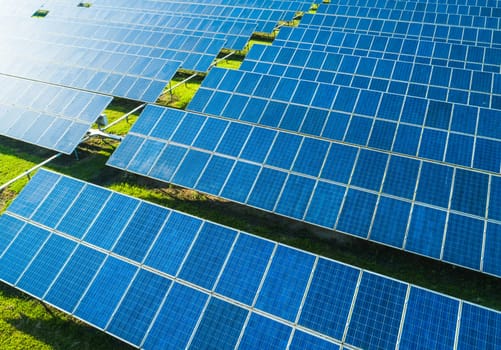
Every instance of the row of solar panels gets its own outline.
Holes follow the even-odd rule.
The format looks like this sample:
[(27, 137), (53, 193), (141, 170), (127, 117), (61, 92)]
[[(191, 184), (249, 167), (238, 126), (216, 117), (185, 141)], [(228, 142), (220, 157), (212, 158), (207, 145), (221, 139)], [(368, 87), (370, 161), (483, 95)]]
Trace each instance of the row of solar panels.
[(500, 73), (501, 50), (494, 48), (486, 48), (474, 45), (409, 38), (387, 37), (371, 34), (346, 32), (329, 29), (315, 29), (304, 27), (293, 28), (289, 27), (283, 27), (272, 44), (275, 46), (279, 46), (326, 52), (349, 54), (362, 57), (383, 58), (434, 65)]
[[(319, 83), (304, 79), (214, 68), (188, 106), (189, 110), (258, 124), (338, 141), (430, 159), (496, 172), (500, 171), (501, 165), (498, 153), (500, 149), (501, 130), (497, 121), (499, 112), (493, 109), (440, 101), (422, 97), (414, 97), (410, 94), (380, 92), (373, 86), (369, 90), (346, 86), (341, 83), (333, 84)], [(408, 93), (412, 88), (412, 84), (402, 83)], [(433, 95), (433, 90), (429, 87), (428, 92)]]
[(0, 218), (0, 279), (133, 345), (145, 348), (182, 348), (253, 349), (262, 348), (285, 349), (349, 349), (353, 347), (371, 349), (458, 348), (495, 348), (500, 346), (500, 313), (378, 275), (145, 202), (67, 177), (41, 170)]
[(0, 75), (0, 85), (2, 89), (0, 96), (0, 134), (6, 136), (69, 154), (76, 148), (90, 127), (111, 101), (111, 97), (38, 82), (29, 81), (13, 77)]
[[(475, 16), (488, 16), (499, 17), (501, 14), (497, 5), (499, 1), (495, 0), (482, 0), (478, 1), (470, 1), (466, 2), (456, 1), (427, 2), (421, 1), (417, 1), (397, 2), (393, 8), (407, 11), (428, 12), (446, 13), (461, 14)], [(384, 0), (344, 0), (340, 1), (336, 0), (330, 0), (331, 4), (371, 7), (376, 8), (385, 8), (390, 4)]]
[(231, 121), (160, 107), (148, 106), (125, 139), (108, 161), (108, 165), (221, 197), (300, 220), (496, 275), (501, 275), (499, 260), (501, 177), (432, 162), (337, 143), (236, 121)]

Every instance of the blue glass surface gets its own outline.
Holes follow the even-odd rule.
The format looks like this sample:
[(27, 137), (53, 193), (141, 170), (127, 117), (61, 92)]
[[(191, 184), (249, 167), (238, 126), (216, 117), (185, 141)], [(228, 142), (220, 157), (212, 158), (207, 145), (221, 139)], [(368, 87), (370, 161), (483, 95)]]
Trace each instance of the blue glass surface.
[(346, 343), (366, 349), (394, 348), (396, 344), (407, 287), (405, 284), (369, 273), (364, 273), (358, 291), (346, 338)]
[(174, 134), (171, 138), (172, 141), (180, 143), (186, 145), (191, 145), (194, 139), (202, 127), (206, 119), (204, 116), (188, 113), (184, 117)]
[(257, 314), (252, 314), (247, 324), (239, 345), (239, 349), (286, 349), (292, 328), (283, 324), (264, 317)]
[(468, 303), (463, 303), (459, 333), (457, 348), (461, 350), (466, 349), (498, 349), (501, 345), (501, 313), (481, 308)]
[(37, 174), (24, 188), (13, 203), (9, 206), (8, 210), (12, 212), (27, 218), (30, 218), (33, 213), (60, 178), (60, 175), (40, 169)]
[(358, 150), (358, 148), (332, 143), (324, 166), (321, 175), (322, 178), (344, 183), (348, 183), (351, 174)]
[(391, 245), (399, 248), (403, 246), (404, 236), (405, 236), (411, 205), (410, 203), (382, 196), (378, 204), (373, 225), (370, 234), (370, 239), (379, 242)]
[(451, 208), (460, 211), (484, 217), (485, 215), (487, 197), (488, 181), (488, 175), (461, 169), (457, 169), (454, 180), (454, 186), (451, 204)]
[(254, 128), (252, 131), (240, 156), (241, 158), (259, 163), (262, 163), (266, 157), (273, 142), (278, 132), (262, 128)]
[(447, 133), (437, 130), (424, 128), (421, 138), (421, 142), (418, 155), (423, 158), (427, 158), (435, 160), (442, 161), (444, 157), (445, 147), (446, 143)]
[(17, 287), (22, 289), (38, 297), (42, 297), (64, 264), (76, 245), (74, 242), (56, 235), (52, 235), (34, 259), (17, 284)]
[(38, 208), (32, 218), (33, 220), (49, 227), (55, 227), (64, 214), (66, 210), (77, 196), (83, 187), (84, 185), (76, 180), (64, 177), (60, 180), (56, 188), (49, 194)]
[(429, 127), (437, 128), (439, 129), (448, 130), (450, 121), (452, 108), (452, 104), (438, 101), (433, 101), (433, 100), (429, 102), (425, 125)]
[(200, 231), (198, 236), (185, 261), (179, 274), (179, 278), (189, 281), (207, 289), (212, 290), (231, 248), (236, 237), (236, 231), (209, 223), (205, 223)]
[(290, 350), (303, 350), (307, 349), (316, 350), (338, 350), (340, 349), (339, 345), (329, 342), (322, 338), (318, 338), (314, 336), (304, 332), (297, 330), (294, 333), (293, 338), (289, 347)]
[(356, 116), (351, 117), (350, 123), (348, 129), (344, 138), (344, 141), (360, 145), (365, 145), (367, 144), (371, 129), (374, 121), (370, 118), (362, 117)]
[(350, 189), (347, 194), (338, 222), (336, 229), (344, 232), (362, 237), (367, 237), (374, 212), (377, 199), (376, 195), (360, 191), (354, 189)]
[(283, 190), (275, 211), (280, 214), (299, 219), (302, 219), (308, 204), (315, 185), (315, 181), (311, 179), (291, 174), (288, 178)]
[(146, 254), (159, 232), (169, 212), (158, 206), (143, 202), (140, 205), (113, 248), (113, 252), (121, 255), (138, 262), (142, 262)]
[(474, 138), (472, 137), (459, 134), (450, 133), (447, 146), (445, 161), (455, 164), (467, 166), (471, 166), (473, 149)]
[(256, 304), (257, 308), (290, 321), (294, 322), (309, 278), (314, 261), (314, 256), (282, 246), (279, 246), (276, 251), (259, 294)]
[(163, 109), (163, 114), (161, 118), (153, 129), (149, 131), (152, 137), (155, 137), (160, 139), (169, 140), (172, 136), (181, 123), (186, 113), (177, 110), (169, 109)]
[(244, 309), (216, 298), (212, 298), (209, 303), (206, 309), (194, 336), (189, 349), (206, 349), (208, 344), (214, 349), (229, 350), (234, 349), (240, 335), (242, 328), (249, 312)]
[(328, 111), (315, 108), (310, 108), (306, 114), (302, 125), (300, 129), (300, 132), (305, 134), (314, 135), (316, 136), (321, 134), (325, 124), (328, 117)]
[(138, 152), (128, 165), (128, 171), (135, 172), (141, 174), (146, 174), (148, 173), (165, 146), (164, 142), (160, 142), (152, 140), (146, 140), (141, 146)]
[(274, 243), (244, 234), (240, 234), (237, 240), (215, 290), (216, 292), (248, 305), (252, 305), (270, 258), (275, 246)]
[(105, 258), (105, 254), (84, 246), (79, 246), (68, 261), (47, 293), (44, 299), (49, 302), (68, 312), (72, 312), (94, 276)]
[(202, 224), (202, 220), (174, 212), (171, 212), (163, 228), (145, 260), (144, 264), (169, 274), (175, 276), (178, 270), (198, 232)]
[(179, 165), (187, 152), (188, 149), (174, 145), (167, 145), (151, 170), (149, 174), (151, 176), (158, 179), (169, 182), (176, 171)]
[(353, 297), (359, 274), (358, 270), (336, 262), (319, 258), (307, 296), (303, 305), (299, 324), (308, 328), (329, 336), (336, 339), (342, 339), (352, 302)]
[(478, 131), (477, 131), (479, 135), (494, 138), (498, 140), (501, 139), (501, 127), (499, 121), (499, 111), (492, 109), (480, 109), (478, 124)]
[(365, 115), (371, 117), (375, 116), (377, 108), (379, 104), (379, 101), (381, 97), (381, 93), (373, 91), (367, 90), (361, 90), (358, 101), (355, 109), (355, 113)]
[(501, 168), (501, 142), (487, 139), (483, 139), (477, 138), (475, 147), (473, 167), (478, 169), (482, 169), (498, 173)]
[(369, 139), (368, 146), (376, 148), (386, 150), (391, 150), (393, 142), (397, 125), (396, 123), (378, 120), (376, 120), (373, 126), (371, 134)]
[(490, 195), (490, 202), (488, 210), (488, 217), (494, 219), (501, 221), (501, 205), (499, 204), (501, 199), (501, 176), (491, 176)]
[(302, 144), (295, 161), (292, 170), (298, 172), (316, 177), (319, 173), (323, 164), (327, 150), (328, 152), (329, 143), (325, 141), (317, 140), (318, 139), (305, 138)]
[(220, 191), (228, 175), (233, 167), (235, 161), (231, 159), (217, 156), (214, 155), (208, 163), (206, 168), (202, 174), (196, 186), (197, 190), (213, 194), (218, 194)]
[(188, 287), (174, 283), (148, 334), (142, 347), (146, 349), (160, 349), (169, 348), (178, 349), (186, 347), (199, 318), (207, 299), (207, 295)]
[(383, 193), (390, 194), (403, 198), (412, 199), (414, 194), (420, 163), (420, 162), (413, 159), (395, 156), (391, 156), (384, 182), (383, 189)]
[(85, 241), (108, 250), (112, 248), (116, 240), (122, 232), (125, 226), (135, 211), (139, 204), (138, 200), (125, 196), (113, 193), (108, 201), (86, 234), (84, 238)]
[(137, 271), (137, 267), (113, 257), (108, 257), (103, 266), (75, 310), (75, 315), (101, 328), (105, 327), (118, 304)]
[(215, 149), (217, 145), (220, 141), (221, 137), (226, 129), (227, 125), (230, 124), (226, 121), (220, 120), (219, 119), (209, 118), (200, 132), (193, 144), (196, 147), (203, 148), (201, 149), (211, 150)]
[(140, 117), (138, 119), (131, 128), (131, 132), (133, 132), (145, 135), (149, 135), (152, 130), (159, 120), (163, 113), (164, 113), (165, 109), (159, 106), (147, 105), (141, 113)]
[(127, 293), (121, 301), (106, 330), (135, 345), (139, 346), (155, 315), (172, 281), (165, 278), (144, 270), (140, 270), (127, 291)]
[(457, 317), (459, 308), (459, 301), (451, 298), (418, 288), (412, 287), (410, 291), (403, 327), (400, 345), (401, 349), (431, 348), (436, 349), (450, 349), (454, 347), (454, 341), (456, 330)]
[(235, 166), (231, 174), (224, 187), (221, 195), (226, 198), (239, 202), (245, 202), (261, 168), (258, 166), (243, 162), (238, 162)]
[(36, 254), (49, 235), (49, 232), (38, 227), (27, 224), (19, 233), (14, 240), (0, 258), (0, 280), (14, 284), (21, 275), (27, 266)]
[(337, 218), (338, 214), (346, 189), (344, 187), (322, 181), (318, 181), (315, 190), (307, 211), (305, 218), (306, 221), (330, 228), (333, 228)]
[(189, 150), (183, 161), (177, 170), (171, 182), (173, 182), (182, 186), (189, 187), (193, 187), (206, 165), (210, 155), (206, 153), (194, 150)]
[(272, 210), (274, 207), (282, 188), (286, 178), (286, 173), (267, 168), (263, 168), (256, 182), (248, 200), (247, 203), (266, 210)]
[(484, 226), (484, 221), (454, 214), (449, 215), (447, 230), (445, 245), (444, 246), (443, 259), (450, 262), (476, 269), (480, 269), (480, 259), (481, 255)]
[(409, 155), (415, 155), (417, 152), (421, 134), (421, 128), (419, 128), (403, 124), (400, 124), (398, 127), (394, 142), (393, 143), (393, 151)]
[(452, 167), (423, 161), (416, 195), (416, 200), (422, 202), (447, 208), (448, 206), (452, 182), (452, 178), (454, 170)]
[(144, 140), (143, 138), (132, 135), (129, 135), (122, 141), (117, 149), (108, 160), (107, 164), (122, 169), (126, 169), (130, 161), (134, 156), (137, 152)]
[(109, 191), (95, 186), (87, 185), (82, 192), (71, 206), (64, 216), (61, 222), (57, 226), (57, 230), (73, 236), (77, 238), (81, 238), (87, 230), (101, 209), (100, 203), (104, 203), (110, 195)]
[(290, 169), (296, 156), (298, 150), (303, 139), (300, 136), (287, 133), (279, 133), (276, 138), (272, 148), (267, 158), (266, 163), (270, 165), (285, 169)]
[(416, 204), (413, 208), (412, 214), (406, 241), (405, 249), (411, 251), (428, 256), (436, 258), (440, 258), (442, 244), (444, 236), (445, 223), (446, 219), (446, 212), (432, 208), (421, 206)]
[(351, 182), (351, 185), (359, 186), (365, 189), (369, 189), (379, 191), (385, 170), (388, 157), (388, 154), (366, 150), (361, 150), (358, 158)]
[(392, 94), (384, 94), (381, 100), (377, 115), (378, 118), (397, 121), (400, 118), (402, 107), (404, 100), (404, 96), (400, 95)]
[(242, 124), (238, 123), (231, 123), (220, 142), (218, 147), (216, 151), (220, 153), (235, 157), (239, 155), (252, 129), (249, 125)]
[(25, 223), (22, 221), (9, 215), (5, 214), (5, 215), (0, 216), (0, 232), (3, 232), (0, 236), (0, 257), (4, 252), (4, 250), (8, 247), (11, 242), (21, 230)]

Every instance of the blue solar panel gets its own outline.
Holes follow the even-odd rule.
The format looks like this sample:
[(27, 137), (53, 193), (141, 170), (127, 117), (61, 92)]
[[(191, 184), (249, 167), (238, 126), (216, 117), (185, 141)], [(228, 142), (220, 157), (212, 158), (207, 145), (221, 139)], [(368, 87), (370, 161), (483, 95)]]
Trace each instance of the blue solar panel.
[(226, 302), (216, 298), (212, 298), (209, 303), (206, 309), (189, 348), (198, 349), (204, 349), (209, 343), (211, 347), (218, 349), (234, 349), (237, 342), (242, 328), (247, 317), (248, 311), (238, 306)]
[(378, 242), (387, 244), (396, 247), (402, 247), (407, 226), (411, 205), (410, 203), (382, 196), (379, 201), (370, 234), (370, 239)]
[[(105, 249), (110, 249), (114, 246), (115, 242), (128, 222), (130, 218), (137, 209), (138, 203), (134, 200), (128, 197), (119, 196), (113, 193), (102, 208), (99, 214), (92, 225), (87, 232), (84, 238), (85, 241), (92, 244)], [(119, 211), (124, 214), (120, 216), (114, 214)]]
[(2, 269), (2, 279), (7, 282), (14, 283), (16, 282), (22, 273), (28, 266), (33, 257), (42, 246), (48, 237), (49, 236), (49, 232), (41, 228), (28, 224), (26, 224), (11, 242), (7, 250), (3, 252), (0, 262), (0, 265)]
[(48, 291), (45, 295), (45, 300), (63, 310), (68, 312), (72, 312), (77, 304), (86, 288), (100, 267), (105, 258), (104, 254), (88, 247), (83, 246), (79, 246), (73, 254), (71, 260), (68, 261), (59, 273)]
[(256, 303), (256, 307), (290, 321), (294, 322), (301, 303), (302, 297), (306, 288), (314, 261), (313, 256), (281, 246), (279, 246), (275, 253), (270, 267)]
[(182, 269), (179, 274), (180, 278), (187, 280), (210, 290), (213, 288), (220, 271), (236, 238), (236, 232), (232, 230), (219, 227), (212, 224), (205, 224), (201, 230), (183, 265)]
[[(442, 164), (339, 143), (266, 128), (241, 122), (230, 122), (215, 118), (167, 109), (163, 109), (161, 120), (153, 126), (155, 131), (166, 124), (179, 135), (186, 129), (191, 136), (183, 143), (170, 144), (174, 136), (160, 141), (167, 146), (158, 147), (155, 165), (141, 170), (134, 167), (133, 163), (151, 158), (146, 135), (132, 131), (131, 138), (141, 137), (144, 141), (133, 141), (142, 145), (133, 160), (126, 160), (130, 145), (121, 146), (108, 163), (114, 166), (234, 200), (283, 215), (362, 237), (440, 259), (444, 258), (442, 252), (443, 230), (442, 219), (424, 225), (416, 221), (435, 211), (422, 212), (420, 208), (415, 215), (407, 202), (414, 199), (424, 206), (437, 206), (466, 215), (474, 214), (485, 220), (487, 205), (496, 207), (497, 198), (487, 201), (488, 181), (495, 182), (495, 176)], [(475, 253), (469, 258), (479, 260), (466, 263), (459, 256), (445, 260), (476, 269), (481, 269), (481, 255)], [(200, 136), (208, 125), (217, 125), (219, 121), (221, 138), (219, 143), (212, 137)], [(145, 122), (139, 122), (138, 130), (142, 130), (144, 125), (154, 125), (150, 120), (160, 113), (157, 107), (145, 110)], [(481, 238), (484, 234), (483, 227), (476, 224), (474, 236)], [(359, 133), (360, 129), (352, 120), (350, 126)], [(457, 242), (451, 245), (455, 251), (460, 248), (461, 244)], [(483, 196), (481, 201), (474, 201), (477, 193)], [(380, 194), (394, 198), (379, 199)], [(195, 149), (190, 149), (193, 142), (199, 146)], [(424, 129), (430, 132), (440, 132), (435, 129)], [(393, 212), (398, 213), (398, 219), (394, 220)], [(190, 121), (197, 120), (195, 127)], [(262, 136), (264, 145), (258, 141)], [(432, 227), (432, 232), (423, 232)], [(347, 184), (351, 189), (346, 192)]]
[(443, 349), (449, 349), (454, 347), (457, 318), (459, 307), (459, 301), (426, 291), (418, 288), (412, 287), (410, 291), (406, 313), (402, 331), (402, 339), (399, 346), (403, 349), (414, 349), (418, 346), (423, 346), (428, 348)]
[(142, 262), (146, 255), (149, 248), (156, 238), (165, 221), (168, 213), (160, 207), (149, 204), (142, 203), (137, 209), (133, 216), (133, 222), (129, 223), (114, 246), (112, 251), (116, 253), (138, 262)]
[(195, 328), (198, 320), (208, 298), (208, 296), (196, 290), (177, 283), (174, 283), (162, 306), (146, 339), (143, 345), (145, 349), (172, 348), (182, 348), (186, 347)]
[(103, 329), (105, 328), (126, 290), (137, 272), (137, 268), (123, 261), (113, 257), (108, 257), (87, 291), (84, 298), (80, 301), (75, 311), (75, 315), (80, 318), (88, 321)]
[(354, 306), (346, 337), (347, 342), (358, 347), (369, 349), (384, 348), (391, 348), (395, 347), (402, 315), (407, 286), (402, 283), (371, 274), (364, 274), (361, 281)]
[(156, 274), (141, 269), (134, 279), (110, 322), (106, 329), (110, 332), (133, 344), (139, 345), (148, 329), (151, 322), (170, 285), (172, 282)]
[(267, 241), (244, 235), (240, 235), (237, 240), (229, 258), (219, 279), (215, 290), (216, 292), (248, 305), (252, 305), (255, 298), (274, 248), (274, 244)]
[(17, 286), (34, 295), (44, 295), (50, 285), (76, 246), (76, 244), (59, 236), (52, 235), (47, 241), (32, 262), (19, 281)]
[(92, 125), (110, 102), (111, 97), (91, 93), (43, 83), (1, 75), (0, 82), (3, 86), (9, 86), (12, 90), (4, 91), (0, 97), (0, 135), (16, 139), (46, 148), (69, 154), (76, 148)]
[(350, 267), (331, 261), (323, 259), (319, 259), (308, 293), (303, 306), (299, 323), (301, 325), (336, 339), (342, 339), (350, 310), (354, 293), (359, 275), (359, 271)]
[(262, 316), (254, 314), (252, 314), (246, 326), (245, 331), (239, 343), (239, 349), (286, 349), (292, 329), (291, 327)]
[[(64, 232), (42, 229), (37, 221), (27, 222), (28, 218), (8, 211), (0, 217), (0, 225), (13, 227), (2, 241), (6, 250), (0, 257), (0, 279), (25, 291), (133, 345), (144, 348), (171, 347), (187, 347), (202, 348), (216, 344), (217, 348), (254, 347), (336, 349), (340, 343), (365, 348), (394, 347), (401, 328), (400, 347), (441, 346), (458, 337), (460, 343), (495, 345), (499, 338), (491, 337), (498, 313), (342, 264), (189, 216), (99, 188), (103, 192), (105, 200), (95, 202), (101, 214), (108, 213), (98, 221), (104, 223), (120, 222), (116, 217), (126, 217), (128, 222), (119, 224), (109, 240), (97, 239), (95, 245)], [(134, 214), (136, 209), (149, 206), (165, 221), (155, 240), (149, 242), (144, 263), (127, 259), (125, 251), (120, 254), (112, 253), (113, 241), (124, 235), (128, 227), (138, 227), (144, 219)], [(42, 170), (33, 179), (34, 183), (51, 178), (56, 185), (47, 195), (58, 193), (70, 183), (81, 190), (82, 199), (96, 192), (97, 187)], [(31, 201), (34, 211), (38, 206), (33, 201), (33, 196), (23, 194), (14, 201), (13, 207), (28, 208), (17, 201)], [(69, 212), (73, 203), (60, 196), (58, 202), (67, 206), (62, 209)], [(23, 191), (37, 191), (31, 185)], [(462, 327), (456, 329), (457, 316)], [(413, 214), (418, 212), (418, 205), (414, 205)], [(411, 230), (406, 243), (411, 244)], [(490, 260), (486, 252), (483, 263)]]
[(144, 263), (158, 270), (169, 274), (175, 276), (191, 245), (198, 233), (201, 226), (201, 220), (195, 218), (189, 217), (172, 212), (169, 216), (160, 234), (152, 246)]
[(496, 348), (500, 346), (501, 342), (501, 316), (498, 314), (490, 314), (487, 309), (478, 308), (471, 304), (464, 303), (461, 312), (461, 321), (459, 329), (459, 335), (457, 345), (457, 349), (486, 348)]

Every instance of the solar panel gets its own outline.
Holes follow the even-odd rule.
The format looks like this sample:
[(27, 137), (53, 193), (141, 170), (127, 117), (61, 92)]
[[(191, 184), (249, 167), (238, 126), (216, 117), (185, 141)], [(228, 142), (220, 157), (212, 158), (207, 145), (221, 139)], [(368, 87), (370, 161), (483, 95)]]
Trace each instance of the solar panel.
[[(380, 348), (406, 348), (447, 346), (493, 348), (499, 347), (499, 331), (500, 313), (296, 249), (175, 211), (158, 206), (46, 170), (40, 170), (0, 218), (0, 226), (5, 234), (0, 236), (0, 280), (11, 285), (132, 345), (146, 349), (163, 347), (186, 348), (204, 348), (210, 345), (220, 348), (248, 348), (301, 349), (312, 345), (316, 349), (339, 349), (341, 345), (371, 349)], [(95, 201), (90, 223), (83, 224), (73, 211), (98, 193), (102, 196)], [(39, 221), (39, 213), (48, 209), (49, 205), (63, 213), (54, 221)], [(135, 237), (144, 245), (144, 254), (137, 254), (139, 246), (125, 244)], [(65, 229), (81, 224), (83, 233)], [(69, 191), (77, 193), (73, 196), (62, 196)], [(72, 222), (69, 227), (62, 222)]]
[[(501, 106), (497, 106), (498, 93), (489, 87), (489, 93), (477, 92), (481, 87), (472, 87), (464, 91), (464, 101), (455, 101), (453, 89), (448, 86), (452, 71), (446, 71), (448, 77), (440, 87), (418, 81), (423, 77), (416, 65), (408, 63), (408, 74), (405, 79), (391, 61), (373, 60), (373, 68), (378, 61), (375, 74), (366, 77), (370, 86), (358, 87), (355, 78), (361, 77), (349, 69), (338, 68), (334, 82), (314, 82), (299, 77), (293, 78), (286, 75), (274, 76), (264, 73), (234, 71), (218, 68), (213, 69), (187, 108), (193, 111), (247, 121), (309, 135), (323, 137), (361, 146), (410, 155), (498, 173), (501, 168), (501, 158), (490, 152), (483, 152), (485, 147), (476, 148), (476, 144), (488, 144), (493, 148), (500, 148), (501, 134), (495, 124), (495, 115)], [(484, 73), (481, 77), (475, 72), (453, 68), (452, 77), (466, 71), (469, 81), (485, 80), (489, 82), (501, 80), (501, 74)], [(350, 74), (353, 84), (338, 82), (338, 77)], [(391, 62), (389, 70), (376, 73), (382, 62)], [(463, 119), (468, 119), (472, 125), (478, 119), (478, 128), (469, 128)], [(384, 89), (379, 89), (373, 85), (375, 81), (384, 82)], [(297, 106), (303, 106), (304, 115), (296, 115)], [(437, 88), (444, 91), (443, 100), (436, 92)], [(414, 144), (409, 144), (410, 134), (414, 135)], [(429, 71), (433, 80), (437, 70)], [(330, 57), (323, 54), (322, 60), (328, 61)], [(355, 64), (365, 66), (365, 61)], [(483, 96), (477, 103), (475, 97)], [(248, 90), (250, 86), (257, 86), (252, 90)], [(272, 89), (262, 91), (265, 86)], [(295, 120), (295, 124), (290, 123), (291, 118)], [(327, 72), (320, 68), (317, 72)], [(492, 102), (486, 103), (492, 96)], [(388, 76), (393, 70), (393, 77)]]
[[(256, 124), (227, 120), (156, 106), (149, 105), (107, 163), (111, 166), (222, 197), (258, 208), (395, 247), (492, 274), (497, 274), (497, 264), (490, 259), (498, 255), (499, 246), (491, 246), (487, 250), (483, 244), (485, 235), (484, 226), (489, 225), (493, 231), (500, 226), (496, 213), (499, 200), (496, 194), (500, 175), (376, 150), (302, 135), (264, 127)], [(485, 254), (491, 248), (494, 253)]]
[[(122, 53), (110, 53), (103, 51), (91, 49), (85, 49), (18, 39), (7, 39), (2, 41), (0, 52), (7, 58), (0, 62), (0, 73), (75, 88), (89, 90), (111, 95), (149, 102), (155, 102), (165, 87), (179, 68), (180, 62), (139, 56), (133, 56)], [(36, 55), (37, 50), (47, 53), (42, 57)], [(117, 66), (122, 61), (128, 61), (126, 66)], [(20, 52), (15, 56), (7, 54), (9, 52)], [(155, 68), (150, 70), (152, 64)]]
[(369, 33), (355, 33), (332, 29), (312, 29), (300, 27), (285, 27), (280, 30), (272, 46), (280, 46), (310, 50), (350, 54), (363, 57), (396, 59), (409, 62), (416, 60), (417, 63), (434, 65), (490, 71), (496, 73), (500, 73), (499, 64), (499, 48), (489, 48), (456, 42), (449, 43), (427, 39), (421, 39), (402, 37), (391, 38)]
[(0, 97), (0, 135), (30, 143), (42, 147), (69, 154), (76, 148), (91, 126), (111, 101), (111, 97), (17, 78), (9, 76), (0, 75), (0, 83), (4, 88)]

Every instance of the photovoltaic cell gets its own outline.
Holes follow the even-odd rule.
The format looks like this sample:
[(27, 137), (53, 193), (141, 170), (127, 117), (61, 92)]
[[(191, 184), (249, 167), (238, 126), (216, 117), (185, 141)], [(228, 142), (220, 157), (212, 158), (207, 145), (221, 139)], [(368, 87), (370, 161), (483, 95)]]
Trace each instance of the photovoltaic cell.
[[(215, 343), (218, 348), (254, 347), (338, 349), (340, 344), (365, 348), (394, 347), (400, 329), (400, 347), (446, 346), (457, 338), (460, 344), (497, 348), (500, 342), (496, 335), (498, 313), (358, 269), (199, 219), (100, 188), (105, 198), (95, 203), (98, 208), (109, 208), (110, 203), (130, 203), (108, 211), (100, 222), (117, 222), (116, 217), (127, 216), (127, 220), (118, 227), (111, 240), (95, 240), (98, 245), (52, 228), (42, 228), (37, 220), (28, 222), (30, 213), (24, 216), (8, 211), (0, 217), (0, 224), (14, 228), (2, 240), (5, 251), (0, 257), (0, 280), (23, 290), (137, 347), (156, 348), (160, 346), (204, 348)], [(111, 252), (110, 242), (123, 235), (128, 226), (135, 227), (143, 218), (134, 215), (135, 209), (147, 206), (157, 208), (155, 212), (166, 219), (156, 239), (148, 244), (147, 257), (144, 263), (129, 259), (124, 255)], [(56, 185), (47, 194), (56, 193), (70, 183), (80, 189), (82, 198), (95, 192), (96, 187), (77, 180), (64, 181), (67, 177), (50, 172)], [(12, 205), (18, 208), (28, 208), (15, 203), (20, 200), (32, 201), (34, 211), (39, 206), (30, 195), (22, 194)], [(32, 181), (39, 183), (40, 179), (51, 178), (46, 170), (40, 170)], [(68, 212), (74, 203), (60, 197), (58, 201), (67, 207), (62, 209)], [(493, 258), (486, 251), (484, 263)], [(37, 191), (29, 186), (23, 191)], [(412, 241), (409, 231), (407, 245)], [(460, 327), (456, 327), (458, 316)]]

